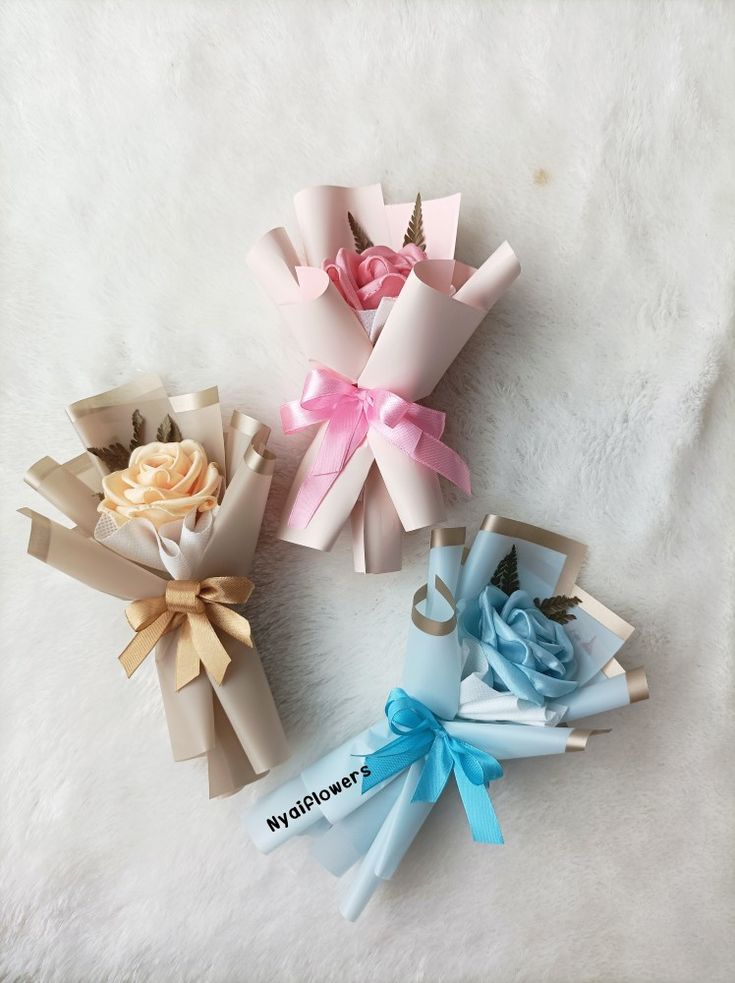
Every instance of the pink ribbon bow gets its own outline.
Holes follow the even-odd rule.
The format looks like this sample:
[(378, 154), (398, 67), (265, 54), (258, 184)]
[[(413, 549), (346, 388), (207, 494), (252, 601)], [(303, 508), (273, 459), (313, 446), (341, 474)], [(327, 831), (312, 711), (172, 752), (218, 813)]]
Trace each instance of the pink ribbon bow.
[(281, 417), (284, 433), (291, 433), (325, 421), (328, 425), (317, 456), (294, 501), (288, 524), (294, 528), (305, 528), (336, 479), (372, 428), (415, 461), (443, 476), (470, 495), (469, 469), (463, 459), (440, 440), (445, 422), (445, 413), (406, 400), (389, 390), (361, 388), (328, 369), (318, 368), (307, 373), (301, 399), (281, 405)]

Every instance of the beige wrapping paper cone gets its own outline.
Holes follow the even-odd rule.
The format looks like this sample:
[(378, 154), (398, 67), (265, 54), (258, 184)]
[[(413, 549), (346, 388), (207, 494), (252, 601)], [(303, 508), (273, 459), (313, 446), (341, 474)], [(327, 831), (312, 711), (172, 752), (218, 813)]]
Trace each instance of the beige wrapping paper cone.
[(222, 475), (226, 475), (225, 447), (218, 390), (215, 386), (202, 391), (170, 397), (170, 403), (182, 432), (188, 438), (196, 441), (204, 447), (209, 461), (216, 463)]
[(99, 500), (86, 484), (73, 474), (66, 466), (59, 464), (50, 457), (44, 457), (29, 469), (24, 477), (25, 482), (73, 522), (91, 537), (98, 519), (97, 505)]
[(214, 692), (229, 720), (256, 774), (263, 774), (288, 758), (289, 752), (285, 736), (262, 664), (255, 647), (248, 649), (235, 639), (221, 635), (222, 642), (232, 659), (223, 683), (218, 686), (213, 686)]
[[(144, 417), (144, 439), (155, 439), (155, 430), (167, 414), (178, 420), (183, 436), (199, 441), (229, 479), (214, 525), (214, 533), (194, 576), (245, 576), (250, 572), (276, 459), (265, 447), (270, 430), (260, 422), (236, 410), (226, 455), (217, 387), (168, 399), (158, 376), (145, 376), (110, 391), (76, 403), (67, 410), (85, 446), (106, 447), (117, 442), (126, 447), (132, 435), (132, 413), (138, 409)], [(218, 633), (232, 660), (220, 686), (204, 672), (176, 691), (176, 652), (179, 630), (165, 634), (155, 647), (155, 659), (174, 760), (207, 756), (210, 797), (231, 794), (289, 756), (285, 737), (258, 653), (229, 636)], [(92, 538), (97, 520), (98, 499), (85, 474), (108, 471), (98, 456), (88, 455), (90, 466), (80, 480), (80, 458), (63, 466), (46, 457), (27, 472), (26, 481), (77, 525), (71, 530), (29, 509), (19, 510), (32, 520), (28, 553), (95, 589), (130, 601), (164, 595), (169, 574), (155, 572), (117, 554)]]

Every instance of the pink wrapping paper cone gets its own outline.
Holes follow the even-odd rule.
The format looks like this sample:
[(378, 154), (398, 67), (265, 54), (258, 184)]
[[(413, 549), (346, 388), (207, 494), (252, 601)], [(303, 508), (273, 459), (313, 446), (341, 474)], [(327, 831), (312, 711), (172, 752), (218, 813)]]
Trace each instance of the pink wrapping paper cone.
[(316, 425), (318, 429), (297, 470), (277, 532), (281, 539), (320, 550), (329, 550), (345, 524), (350, 521), (356, 570), (375, 574), (400, 569), (400, 528), (410, 532), (445, 520), (439, 474), (470, 492), (469, 468), (443, 441), (444, 413), (421, 406), (418, 401), (428, 396), (497, 300), (520, 273), (520, 264), (508, 243), (503, 243), (478, 270), (453, 260), (461, 196), (386, 206), (380, 184), (361, 188), (321, 187), (302, 190), (294, 201), (307, 264), (302, 266), (284, 228), (272, 230), (255, 245), (248, 257), (250, 268), (278, 307), (310, 365), (301, 397), (283, 406), (282, 419), (286, 433)]

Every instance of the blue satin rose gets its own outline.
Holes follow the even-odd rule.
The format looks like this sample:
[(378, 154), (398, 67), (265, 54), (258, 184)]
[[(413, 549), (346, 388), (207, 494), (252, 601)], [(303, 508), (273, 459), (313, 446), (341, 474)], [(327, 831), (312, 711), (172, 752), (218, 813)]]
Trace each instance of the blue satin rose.
[(575, 677), (577, 667), (572, 644), (562, 625), (550, 619), (537, 608), (529, 594), (522, 590), (515, 591), (509, 596), (497, 587), (489, 584), (476, 599), (460, 601), (457, 608), (460, 638), (468, 650), (470, 668), (482, 671), (487, 667), (483, 680), (497, 690), (513, 692), (517, 697), (540, 706), (551, 700), (562, 698), (577, 688)]

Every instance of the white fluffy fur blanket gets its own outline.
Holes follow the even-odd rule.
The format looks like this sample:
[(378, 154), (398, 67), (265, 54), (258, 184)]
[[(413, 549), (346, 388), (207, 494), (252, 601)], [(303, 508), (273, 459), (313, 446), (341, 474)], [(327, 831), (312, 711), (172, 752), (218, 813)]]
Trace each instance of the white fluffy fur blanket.
[[(10, 981), (381, 981), (534, 981), (720, 981), (730, 978), (734, 955), (728, 934), (732, 862), (733, 424), (733, 304), (735, 9), (731, 3), (485, 3), (480, 0), (333, 2), (4, 0), (0, 5), (2, 132), (2, 567), (0, 976)], [(590, 544), (582, 585), (638, 627), (624, 660), (647, 666), (653, 699), (605, 718), (614, 731), (583, 754), (514, 764), (492, 791), (508, 845), (482, 848), (472, 844), (455, 792), (443, 797), (399, 872), (354, 927), (337, 915), (337, 883), (311, 861), (303, 841), (267, 858), (254, 851), (240, 825), (252, 793), (209, 803), (201, 763), (172, 764), (152, 665), (127, 683), (114, 657), (129, 637), (119, 602), (89, 591), (23, 555), (28, 524), (12, 510), (34, 498), (20, 483), (24, 468), (47, 452), (62, 460), (79, 452), (63, 406), (150, 368), (179, 392), (218, 383), (227, 408), (241, 401), (276, 426), (278, 403), (299, 393), (305, 365), (243, 264), (248, 247), (267, 227), (292, 221), (291, 194), (312, 183), (360, 184), (377, 179), (393, 200), (464, 192), (458, 256), (475, 263), (508, 237), (525, 270), (441, 383), (432, 403), (449, 411), (448, 440), (471, 461), (476, 495), (468, 502), (447, 488), (451, 520), (473, 527), (488, 510), (555, 528)], [(346, 540), (327, 556), (273, 542), (274, 523), (303, 440), (276, 438), (281, 464), (257, 563), (254, 616), (263, 655), (296, 754), (257, 794), (374, 717), (401, 665), (409, 598), (424, 576), (427, 536), (409, 536), (403, 572), (377, 579), (352, 575)]]

